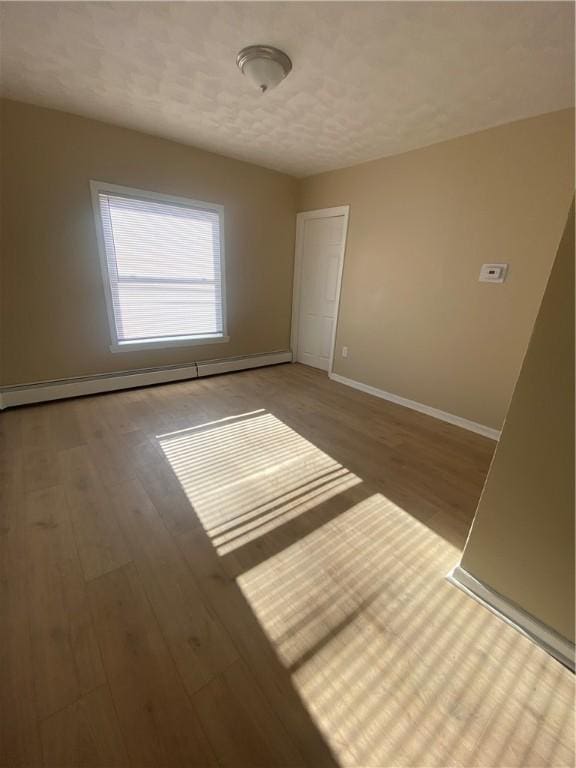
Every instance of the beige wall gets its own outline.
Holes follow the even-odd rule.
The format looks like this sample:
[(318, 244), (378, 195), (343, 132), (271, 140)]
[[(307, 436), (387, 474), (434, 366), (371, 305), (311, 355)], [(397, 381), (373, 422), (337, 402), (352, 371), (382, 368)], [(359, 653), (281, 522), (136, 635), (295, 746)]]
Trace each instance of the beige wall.
[[(289, 176), (143, 134), (55, 111), (4, 100), (2, 107), (2, 287), (2, 384), (14, 384), (53, 379), (289, 348), (296, 182)], [(110, 342), (88, 180), (95, 179), (223, 204), (225, 208), (229, 343), (197, 347), (111, 353), (108, 348)]]
[(506, 420), (502, 436), (493, 461), (462, 560), (462, 565), (466, 570), (570, 640), (574, 641), (574, 271), (574, 212), (572, 208), (561, 245), (546, 290)]
[[(572, 110), (515, 123), (409, 153), (301, 180), (133, 131), (47, 109), (6, 101), (2, 102), (2, 275), (0, 383), (15, 384), (288, 348), (297, 186), (302, 210), (350, 203), (351, 209), (335, 367), (340, 374), (493, 427), (500, 427), (521, 363), (572, 192)], [(88, 182), (92, 178), (225, 204), (226, 214), (227, 285), (230, 344), (111, 353)], [(509, 261), (510, 277), (502, 287), (477, 283), (477, 274), (483, 261)], [(350, 348), (346, 361), (337, 354), (343, 344)]]
[[(335, 362), (336, 373), (494, 428), (501, 428), (573, 194), (573, 110), (566, 110), (492, 129), (408, 153), (310, 177), (301, 182), (299, 210), (351, 204)], [(482, 262), (509, 262), (511, 271), (504, 285), (480, 284), (477, 279)], [(349, 358), (343, 359), (339, 353), (343, 345), (349, 346)]]

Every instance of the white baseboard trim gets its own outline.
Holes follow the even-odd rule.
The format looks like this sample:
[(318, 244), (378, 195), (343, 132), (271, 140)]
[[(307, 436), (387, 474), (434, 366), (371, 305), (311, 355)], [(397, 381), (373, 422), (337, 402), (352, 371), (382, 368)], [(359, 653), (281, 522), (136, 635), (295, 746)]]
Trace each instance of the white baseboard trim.
[(35, 383), (4, 388), (0, 389), (0, 409), (16, 406), (67, 398), (185, 380), (204, 376), (284, 363), (292, 361), (292, 352), (283, 351), (208, 361), (194, 362), (186, 366), (169, 366), (84, 377)]
[(446, 577), (449, 582), (477, 600), (490, 610), (541, 647), (572, 671), (575, 669), (575, 646), (556, 632), (470, 574), (458, 564)]
[(358, 390), (425, 414), (443, 421), (479, 434), (496, 441), (500, 439), (501, 431), (486, 426), (472, 421), (440, 410), (432, 407), (385, 391), (380, 389), (348, 378), (335, 373), (329, 373), (330, 379)]

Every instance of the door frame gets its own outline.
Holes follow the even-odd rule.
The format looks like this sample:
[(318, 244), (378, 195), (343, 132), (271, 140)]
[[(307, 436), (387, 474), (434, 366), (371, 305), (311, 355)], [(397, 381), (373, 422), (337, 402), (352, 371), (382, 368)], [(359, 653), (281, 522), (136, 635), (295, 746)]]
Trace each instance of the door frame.
[(340, 206), (313, 210), (297, 213), (296, 220), (296, 234), (292, 310), (291, 333), (291, 341), (292, 361), (296, 362), (298, 347), (299, 317), (301, 294), (302, 260), (303, 252), (303, 239), (305, 222), (312, 219), (329, 218), (344, 216), (343, 242), (339, 257), (336, 293), (336, 313), (332, 336), (328, 371), (328, 375), (332, 374), (340, 305), (344, 258), (346, 249), (348, 229), (348, 224), (350, 205)]

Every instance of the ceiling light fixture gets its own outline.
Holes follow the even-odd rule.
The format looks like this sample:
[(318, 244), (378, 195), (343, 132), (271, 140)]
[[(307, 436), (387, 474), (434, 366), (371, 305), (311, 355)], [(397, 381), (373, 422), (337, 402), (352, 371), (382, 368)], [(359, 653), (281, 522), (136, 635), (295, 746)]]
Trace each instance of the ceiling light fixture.
[(244, 75), (264, 93), (276, 87), (290, 72), (292, 68), (292, 63), (289, 57), (282, 51), (274, 47), (262, 45), (254, 45), (243, 48), (238, 54), (236, 61), (239, 68)]

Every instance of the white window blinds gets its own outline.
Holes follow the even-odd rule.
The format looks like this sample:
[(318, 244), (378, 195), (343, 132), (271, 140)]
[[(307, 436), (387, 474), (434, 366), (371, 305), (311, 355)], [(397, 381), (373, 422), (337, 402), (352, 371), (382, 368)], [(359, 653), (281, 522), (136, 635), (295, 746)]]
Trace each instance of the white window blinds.
[(100, 214), (115, 341), (117, 345), (222, 338), (224, 334), (223, 299), (222, 295), (221, 208), (174, 202), (169, 198), (132, 196), (97, 188), (98, 209)]

